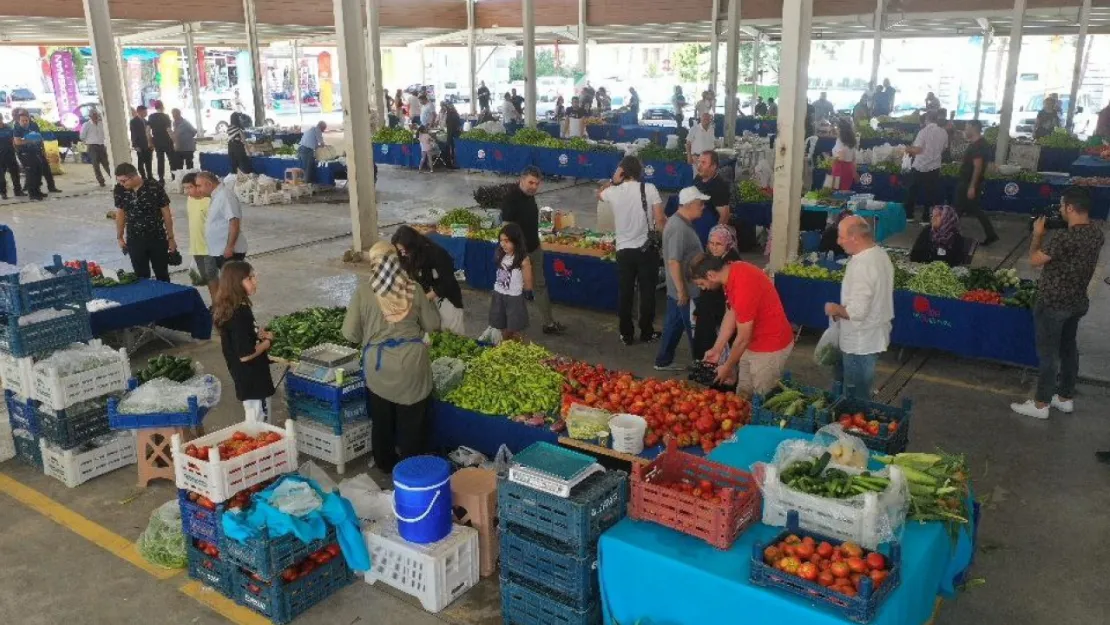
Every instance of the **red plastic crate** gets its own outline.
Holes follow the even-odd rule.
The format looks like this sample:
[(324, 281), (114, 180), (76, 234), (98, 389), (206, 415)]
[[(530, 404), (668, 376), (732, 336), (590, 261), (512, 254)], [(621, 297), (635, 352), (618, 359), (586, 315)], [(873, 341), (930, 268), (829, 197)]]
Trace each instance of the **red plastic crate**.
[[(676, 443), (671, 439), (666, 450), (647, 466), (633, 462), (631, 489), (630, 514), (633, 519), (651, 521), (701, 539), (720, 549), (728, 549), (745, 528), (759, 520), (762, 508), (760, 492), (753, 478), (749, 473), (678, 450)], [(696, 484), (702, 480), (711, 481), (720, 497), (718, 502), (668, 488), (665, 484), (687, 481)]]

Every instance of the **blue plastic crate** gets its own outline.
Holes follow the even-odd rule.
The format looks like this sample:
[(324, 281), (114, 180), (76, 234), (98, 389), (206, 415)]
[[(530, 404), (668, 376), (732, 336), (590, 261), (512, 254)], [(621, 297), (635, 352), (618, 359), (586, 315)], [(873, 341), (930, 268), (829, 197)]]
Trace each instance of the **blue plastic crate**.
[(527, 582), (543, 587), (549, 593), (575, 608), (585, 610), (598, 600), (598, 564), (596, 550), (584, 557), (565, 551), (562, 545), (539, 534), (519, 527), (500, 533), (500, 564), (503, 576), (511, 580)]
[(9, 418), (10, 425), (13, 430), (20, 429), (28, 431), (36, 437), (41, 435), (41, 424), (34, 408), (35, 404), (34, 400), (24, 400), (10, 390), (4, 389), (4, 396)]
[(268, 582), (252, 578), (248, 572), (232, 566), (230, 595), (236, 602), (261, 614), (277, 624), (287, 623), (334, 594), (352, 582), (355, 576), (341, 555), (314, 570), (306, 576), (287, 583), (280, 577)]
[(286, 391), (320, 400), (330, 406), (332, 410), (338, 411), (342, 409), (343, 402), (359, 399), (365, 399), (367, 391), (362, 374), (352, 375), (346, 379), (342, 387), (324, 383), (308, 378), (289, 373), (285, 379)]
[(16, 458), (28, 465), (36, 468), (41, 472), (43, 469), (42, 453), (38, 437), (28, 439), (20, 436), (13, 436), (13, 441), (16, 453)]
[(0, 276), (0, 313), (20, 316), (39, 310), (60, 306), (83, 305), (92, 299), (92, 291), (91, 280), (86, 267), (80, 270), (65, 267), (60, 256), (56, 254), (53, 258), (53, 264), (44, 268), (56, 277), (27, 283), (21, 283), (19, 274)]
[[(113, 396), (109, 397), (107, 406), (108, 412), (109, 427), (113, 430), (130, 429), (145, 429), (175, 427), (190, 427), (194, 428), (200, 426), (209, 410), (207, 407), (200, 407), (196, 397), (188, 397), (188, 404), (189, 408), (187, 412), (177, 413), (123, 414), (118, 412), (118, 406), (121, 399)], [(133, 378), (128, 381), (128, 391), (133, 391), (138, 385), (137, 380)]]
[(27, 325), (19, 325), (19, 317), (12, 314), (0, 314), (0, 348), (18, 358), (42, 354), (64, 348), (75, 342), (86, 342), (92, 339), (89, 313), (83, 304), (66, 308), (71, 314)]
[(110, 432), (107, 409), (107, 396), (93, 400), (97, 404), (81, 413), (74, 414), (72, 408), (58, 411), (45, 410), (42, 404), (37, 402), (34, 409), (41, 428), (41, 436), (64, 450), (72, 449), (94, 438)]
[(555, 598), (548, 595), (536, 587), (501, 577), (500, 582), (503, 622), (507, 625), (599, 625), (602, 621), (600, 602), (596, 602), (586, 609), (579, 609), (561, 602)]
[(181, 511), (183, 532), (189, 537), (206, 541), (219, 545), (223, 536), (220, 518), (225, 508), (225, 503), (216, 504), (216, 510), (210, 510), (189, 499), (191, 492), (184, 489), (178, 489), (178, 496), (179, 506)]
[[(757, 394), (752, 397), (750, 424), (778, 427), (783, 427), (809, 433), (814, 433), (821, 427), (829, 422), (830, 411), (834, 404), (841, 398), (842, 394), (840, 383), (834, 383), (833, 390), (828, 390), (797, 384), (791, 386), (808, 396), (822, 394), (826, 397), (827, 405), (826, 409), (815, 410), (808, 406), (802, 415), (788, 416), (762, 407), (768, 399), (765, 395)], [(787, 371), (781, 379), (785, 382), (792, 382), (792, 375)]]
[(499, 525), (502, 531), (511, 530), (516, 526), (544, 535), (579, 556), (585, 556), (594, 550), (600, 534), (625, 517), (628, 503), (628, 480), (626, 472), (608, 471), (591, 475), (573, 489), (569, 498), (558, 497), (510, 481), (506, 478), (499, 478), (498, 499)]
[(289, 417), (296, 419), (302, 417), (318, 422), (331, 428), (334, 434), (341, 435), (346, 427), (356, 423), (368, 421), (370, 417), (365, 396), (343, 401), (338, 411), (332, 408), (330, 403), (302, 394), (286, 391), (286, 398)]
[(223, 536), (219, 544), (221, 553), (228, 562), (238, 567), (243, 568), (266, 580), (270, 580), (279, 576), (284, 569), (301, 561), (310, 554), (337, 541), (334, 527), (329, 526), (326, 537), (306, 544), (292, 534), (271, 538), (266, 530), (262, 531), (261, 535), (242, 542)]
[(787, 516), (787, 525), (785, 530), (769, 541), (753, 544), (751, 561), (750, 580), (754, 585), (779, 589), (802, 597), (811, 603), (822, 605), (857, 623), (867, 623), (873, 619), (881, 604), (899, 585), (901, 572), (900, 545), (886, 545), (886, 557), (889, 565), (887, 578), (877, 590), (873, 588), (870, 578), (865, 578), (856, 597), (849, 597), (821, 585), (777, 569), (764, 563), (763, 549), (784, 540), (788, 535), (810, 536), (819, 543), (823, 541), (839, 547), (844, 541), (799, 529), (797, 511), (790, 511)]
[(230, 568), (223, 560), (209, 556), (201, 551), (194, 545), (192, 540), (186, 539), (186, 545), (188, 564), (188, 574), (190, 578), (195, 579), (226, 596), (230, 596)]
[[(886, 454), (895, 454), (907, 451), (912, 412), (912, 398), (903, 398), (901, 407), (847, 397), (843, 397), (834, 406), (829, 415), (827, 423), (836, 423), (841, 414), (855, 414), (862, 411), (869, 420), (874, 419), (880, 421), (879, 436), (871, 436), (855, 431), (849, 431), (849, 433), (860, 438), (870, 450)], [(894, 431), (890, 430), (889, 423), (896, 419), (898, 423)]]

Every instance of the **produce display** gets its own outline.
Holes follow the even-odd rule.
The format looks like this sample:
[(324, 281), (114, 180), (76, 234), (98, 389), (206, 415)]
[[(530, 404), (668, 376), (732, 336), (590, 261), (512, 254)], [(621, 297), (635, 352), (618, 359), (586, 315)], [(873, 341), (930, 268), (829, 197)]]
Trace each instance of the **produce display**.
[[(255, 494), (270, 486), (277, 478), (277, 476), (259, 484), (257, 484), (234, 494), (225, 504), (226, 508), (230, 510), (237, 510), (246, 508)], [(188, 491), (187, 496), (189, 500), (202, 508), (211, 511), (216, 511), (218, 506), (208, 498), (192, 491)]]
[(966, 292), (961, 298), (964, 301), (987, 304), (994, 305), (1002, 305), (1003, 301), (1001, 293), (993, 290), (985, 289), (974, 289)]
[(1046, 136), (1035, 139), (1035, 143), (1040, 146), (1052, 148), (1077, 149), (1083, 148), (1087, 143), (1073, 135), (1063, 128), (1058, 128)]
[(875, 589), (882, 586), (889, 576), (891, 565), (883, 554), (875, 551), (868, 551), (853, 542), (845, 542), (837, 547), (825, 541), (817, 542), (813, 537), (790, 534), (785, 539), (767, 546), (762, 554), (764, 563), (781, 571), (821, 585), (835, 592), (851, 598), (859, 595), (862, 579), (869, 578)]
[(556, 138), (541, 130), (527, 127), (521, 129), (511, 136), (500, 133), (491, 133), (478, 129), (473, 130), (460, 134), (461, 139), (492, 143), (571, 150), (583, 152), (618, 152), (618, 148), (608, 144), (593, 143), (584, 138), (579, 137), (568, 139), (562, 139)]
[[(255, 437), (240, 431), (235, 431), (230, 438), (220, 443), (217, 447), (221, 460), (231, 459), (282, 440), (282, 435), (272, 431), (261, 432)], [(183, 449), (186, 455), (200, 460), (209, 461), (210, 447), (190, 444)]]
[(471, 361), (461, 384), (446, 396), (445, 400), (461, 408), (490, 415), (514, 416), (518, 415), (553, 414), (559, 406), (560, 391), (563, 386), (563, 377), (544, 363), (552, 357), (549, 351), (535, 344), (523, 344), (516, 341), (505, 341), (499, 345), (485, 350)]
[(695, 481), (685, 478), (676, 482), (660, 482), (655, 485), (695, 497), (717, 504), (722, 503), (720, 494), (712, 481), (705, 479)]
[(787, 380), (783, 380), (763, 398), (762, 408), (788, 417), (804, 415), (810, 407), (816, 410), (822, 410), (828, 407), (832, 402), (828, 393), (822, 392), (808, 394), (799, 389), (797, 384)]
[(379, 143), (410, 144), (414, 142), (416, 138), (414, 134), (411, 130), (400, 127), (387, 127), (379, 129), (373, 136), (372, 143)]
[(116, 273), (114, 278), (101, 274), (92, 277), (91, 283), (94, 288), (110, 288), (132, 284), (138, 282), (140, 278), (133, 272), (130, 272), (120, 269)]
[(823, 266), (812, 264), (806, 264), (799, 262), (794, 262), (786, 265), (782, 268), (781, 272), (785, 275), (810, 279), (840, 282), (843, 278), (843, 270), (832, 271)]
[(1102, 176), (1091, 176), (1087, 177), (1072, 177), (1069, 182), (1073, 185), (1080, 186), (1110, 186), (1110, 177)]
[(1003, 305), (1010, 307), (1027, 308), (1031, 309), (1035, 305), (1037, 297), (1037, 287), (1035, 283), (1031, 282), (1027, 282), (1022, 284), (1012, 296), (1006, 297), (1002, 300)]
[(178, 357), (162, 354), (149, 360), (146, 367), (135, 372), (135, 377), (140, 384), (161, 377), (167, 378), (176, 382), (184, 382), (195, 375), (194, 364), (192, 359), (188, 357)]
[(457, 208), (450, 211), (438, 220), (438, 225), (450, 228), (456, 226), (465, 226), (471, 229), (478, 229), (481, 225), (481, 218), (470, 210), (465, 208)]
[(687, 158), (685, 151), (679, 148), (668, 149), (655, 143), (652, 143), (640, 149), (637, 155), (643, 162), (653, 161), (674, 162), (686, 162)]
[(431, 362), (443, 357), (456, 358), (465, 362), (469, 362), (480, 354), (485, 349), (473, 339), (446, 331), (431, 332), (430, 339), (429, 355)]
[(993, 168), (988, 168), (983, 177), (988, 180), (1007, 180), (1019, 182), (1037, 183), (1041, 183), (1045, 181), (1045, 177), (1041, 174), (1036, 172), (1021, 170), (1012, 174), (1004, 174)]
[(595, 250), (602, 253), (603, 259), (614, 260), (616, 256), (615, 237), (611, 234), (605, 234), (589, 232), (579, 233), (572, 233), (564, 231), (541, 236), (544, 243), (576, 248)]
[[(338, 544), (332, 543), (309, 555), (301, 562), (288, 567), (282, 571), (281, 576), (286, 583), (291, 582), (311, 574), (316, 568), (325, 564), (333, 559), (341, 556), (341, 549)], [(248, 585), (248, 590), (256, 594), (261, 591), (257, 587), (251, 588), (252, 585)]]
[(463, 133), (458, 137), (461, 139), (481, 142), (507, 144), (510, 143), (510, 135), (503, 133), (492, 133), (485, 130), (477, 128)]
[[(64, 267), (79, 271), (86, 270), (90, 277), (95, 278), (103, 275), (102, 268), (96, 263), (92, 261), (87, 261), (71, 260), (63, 263)], [(84, 262), (84, 268), (82, 265)]]
[(920, 267), (914, 276), (907, 281), (906, 288), (910, 291), (927, 295), (959, 299), (967, 289), (954, 273), (949, 265), (941, 261), (935, 261)]
[(314, 307), (274, 318), (268, 325), (268, 329), (275, 335), (270, 351), (270, 356), (291, 360), (298, 358), (302, 350), (324, 343), (332, 343), (345, 346), (357, 347), (345, 339), (341, 330), (346, 311), (343, 307), (328, 308)]
[(772, 194), (771, 190), (760, 187), (755, 181), (749, 179), (738, 182), (737, 189), (740, 202), (751, 203), (767, 202), (772, 200)]
[(492, 209), (497, 209), (501, 208), (504, 199), (509, 192), (518, 185), (512, 183), (500, 184), (481, 186), (473, 192), (473, 196), (478, 205), (483, 208)]
[(1110, 145), (1104, 145), (1100, 146), (1096, 146), (1086, 149), (1085, 154), (1106, 160), (1110, 160)]
[(274, 155), (289, 156), (295, 156), (297, 153), (297, 146), (291, 145), (282, 145), (274, 147)]
[(896, 419), (890, 419), (876, 409), (867, 414), (860, 412), (852, 414), (844, 413), (839, 415), (837, 421), (846, 432), (865, 436), (878, 437), (883, 431), (882, 425), (887, 425), (886, 431), (892, 435), (898, 430), (900, 422)]
[(909, 483), (910, 503), (907, 518), (912, 520), (945, 522), (953, 535), (971, 518), (968, 507), (970, 474), (964, 456), (939, 452), (935, 454), (906, 452), (891, 456), (878, 455), (873, 458), (884, 464), (898, 466)]
[(796, 461), (785, 468), (780, 474), (780, 481), (788, 487), (801, 492), (826, 498), (843, 499), (863, 494), (867, 492), (882, 492), (891, 484), (887, 477), (875, 476), (866, 471), (857, 475), (848, 473), (835, 467), (828, 467), (833, 455), (827, 451), (816, 459)]

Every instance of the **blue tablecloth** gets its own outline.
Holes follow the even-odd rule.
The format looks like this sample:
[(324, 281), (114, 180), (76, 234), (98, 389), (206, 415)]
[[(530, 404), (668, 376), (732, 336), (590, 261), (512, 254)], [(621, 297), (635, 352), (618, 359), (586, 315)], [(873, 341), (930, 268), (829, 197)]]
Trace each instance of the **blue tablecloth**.
[[(922, 295), (899, 289), (894, 295), (894, 315), (891, 343), (901, 346), (936, 349), (971, 358), (1034, 366), (1038, 363), (1033, 339), (1035, 335), (1032, 312), (1028, 309), (989, 305)], [(829, 324), (823, 308), (826, 302), (839, 302), (840, 283), (816, 280), (778, 274), (775, 278), (775, 284), (787, 316), (792, 324), (822, 329)]]
[[(262, 174), (278, 180), (284, 180), (285, 169), (301, 167), (299, 161), (294, 157), (262, 156), (252, 156), (251, 161), (255, 173)], [(199, 157), (200, 168), (224, 177), (231, 172), (231, 162), (227, 153), (212, 153), (202, 152)], [(336, 178), (346, 178), (346, 166), (338, 161), (317, 162), (315, 183), (323, 185), (334, 185)]]
[(611, 178), (624, 154), (617, 152), (582, 152), (571, 150), (536, 147), (532, 149), (533, 163), (546, 175), (555, 175), (568, 177), (601, 180)]
[(532, 444), (540, 441), (557, 444), (558, 434), (551, 432), (548, 427), (534, 427), (499, 416), (492, 416), (463, 409), (444, 401), (434, 400), (432, 404), (431, 449), (451, 451), (461, 446), (466, 446), (481, 452), (491, 459), (495, 457), (500, 445), (505, 444), (515, 454)]
[[(658, 189), (663, 190), (677, 191), (694, 184), (694, 174), (693, 167), (686, 162), (662, 161), (645, 161), (644, 166), (644, 181), (654, 184)], [(722, 169), (732, 162), (731, 160), (721, 164)]]
[(0, 261), (15, 265), (17, 262), (17, 250), (13, 231), (7, 225), (0, 225)]
[(639, 119), (637, 118), (637, 114), (630, 111), (625, 111), (609, 118), (612, 123), (621, 126), (634, 126), (639, 124)]
[(1079, 156), (1081, 152), (1081, 148), (1061, 148), (1041, 147), (1038, 163), (1038, 171), (1055, 172), (1068, 172), (1072, 164)]
[(634, 125), (630, 126), (620, 126), (613, 124), (594, 124), (586, 127), (588, 137), (596, 141), (605, 140), (615, 142), (632, 142), (638, 139), (646, 139), (660, 145), (666, 145), (667, 134), (674, 134), (674, 129), (651, 126)]
[(1110, 176), (1110, 160), (1105, 160), (1089, 155), (1081, 155), (1071, 165), (1069, 169), (1070, 173), (1074, 176), (1081, 176), (1085, 177), (1098, 176)]
[[(777, 120), (773, 119), (760, 119), (749, 117), (741, 117), (736, 120), (735, 125), (736, 135), (741, 136), (744, 132), (748, 132), (762, 136), (769, 136), (777, 134)], [(715, 134), (718, 138), (724, 136), (724, 126), (725, 120), (723, 114), (716, 114), (714, 121)]]
[(91, 324), (93, 335), (99, 336), (106, 332), (154, 323), (162, 327), (187, 333), (198, 339), (211, 339), (212, 325), (211, 314), (199, 293), (194, 287), (144, 279), (133, 284), (109, 288), (93, 288), (93, 297), (119, 302), (121, 306), (91, 313)]
[(374, 163), (382, 165), (392, 165), (411, 168), (419, 167), (422, 156), (422, 151), (419, 143), (405, 144), (392, 144), (374, 143)]
[(534, 163), (533, 148), (526, 146), (519, 146), (508, 144), (481, 142), (459, 139), (456, 143), (457, 164), (460, 168), (467, 169), (485, 170), (512, 175), (519, 175), (524, 168)]
[[(653, 523), (625, 519), (603, 534), (599, 543), (599, 574), (607, 624), (652, 623), (658, 625), (779, 625), (783, 623), (814, 625), (841, 625), (848, 622), (836, 613), (792, 594), (754, 586), (748, 581), (753, 544), (773, 538), (781, 529), (758, 524), (745, 531), (728, 551), (718, 550), (703, 541)], [(952, 581), (971, 563), (972, 537), (965, 531), (954, 549), (943, 524), (907, 522), (902, 541), (902, 581), (881, 607), (871, 625), (921, 625), (931, 618), (937, 593), (952, 595)], [(770, 460), (779, 442), (808, 435), (775, 427), (745, 426), (739, 430), (736, 442), (723, 444), (710, 454), (711, 460), (746, 470), (753, 462)]]
[[(904, 231), (906, 227), (906, 219), (905, 210), (902, 204), (895, 202), (888, 202), (883, 210), (860, 210), (855, 213), (869, 219), (874, 219), (876, 223), (875, 232), (875, 240), (881, 242), (894, 235)], [(811, 212), (839, 213), (843, 209), (819, 206), (803, 206), (803, 210)]]

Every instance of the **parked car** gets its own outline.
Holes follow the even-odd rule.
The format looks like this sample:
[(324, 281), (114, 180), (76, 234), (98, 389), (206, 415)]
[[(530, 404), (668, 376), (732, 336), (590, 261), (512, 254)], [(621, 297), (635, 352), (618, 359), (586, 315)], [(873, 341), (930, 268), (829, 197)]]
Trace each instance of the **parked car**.
[[(1027, 103), (1013, 113), (1011, 125), (1011, 137), (1032, 138), (1038, 112), (1044, 107), (1045, 94), (1038, 94), (1030, 97)], [(1077, 98), (1077, 104), (1073, 120), (1073, 132), (1080, 138), (1085, 139), (1095, 130), (1099, 108), (1097, 104), (1089, 94), (1080, 93)], [(1070, 94), (1061, 94), (1059, 116), (1062, 126), (1065, 121), (1070, 98)]]

